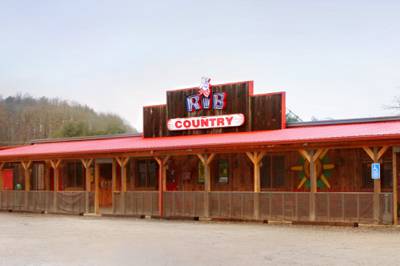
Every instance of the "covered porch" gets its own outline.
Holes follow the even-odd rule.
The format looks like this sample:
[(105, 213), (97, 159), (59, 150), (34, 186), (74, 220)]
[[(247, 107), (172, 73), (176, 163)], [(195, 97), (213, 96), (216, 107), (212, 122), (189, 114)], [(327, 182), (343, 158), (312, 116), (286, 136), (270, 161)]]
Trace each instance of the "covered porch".
[[(163, 151), (142, 153), (92, 154), (82, 154), (75, 156), (6, 162), (2, 163), (2, 190), (0, 194), (0, 210), (78, 214), (91, 213), (104, 215), (145, 216), (168, 218), (184, 218), (230, 220), (313, 222), (336, 222), (397, 224), (398, 149), (389, 143), (374, 143), (357, 145), (314, 147), (299, 149), (276, 147), (263, 148), (247, 151), (242, 148), (205, 149), (197, 151)], [(381, 179), (373, 181), (370, 176), (371, 162), (380, 162), (382, 166)], [(12, 170), (12, 186), (8, 178)]]

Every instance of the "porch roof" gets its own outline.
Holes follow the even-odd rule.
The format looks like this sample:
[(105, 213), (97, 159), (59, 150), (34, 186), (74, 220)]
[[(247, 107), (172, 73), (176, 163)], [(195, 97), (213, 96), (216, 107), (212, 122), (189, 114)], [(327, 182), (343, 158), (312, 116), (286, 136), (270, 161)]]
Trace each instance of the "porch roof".
[(181, 136), (150, 138), (144, 138), (140, 136), (115, 137), (100, 139), (66, 140), (54, 142), (36, 143), (3, 150), (0, 150), (0, 159), (2, 161), (26, 158), (45, 158), (51, 156), (70, 156), (72, 155), (122, 153), (135, 152), (147, 152), (152, 151), (156, 152), (178, 150), (193, 149), (232, 148), (249, 146), (302, 144), (309, 143), (323, 144), (337, 142), (371, 141), (392, 140), (400, 142), (400, 121), (392, 121), (349, 124), (309, 126), (290, 128), (279, 130), (259, 131), (236, 133)]

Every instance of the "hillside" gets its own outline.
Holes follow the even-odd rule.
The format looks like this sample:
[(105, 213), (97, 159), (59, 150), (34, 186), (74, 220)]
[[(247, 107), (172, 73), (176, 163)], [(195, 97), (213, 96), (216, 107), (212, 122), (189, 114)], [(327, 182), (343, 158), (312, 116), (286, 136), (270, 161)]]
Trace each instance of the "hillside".
[(131, 127), (121, 118), (118, 115), (106, 113), (97, 113), (88, 106), (58, 99), (50, 99), (45, 97), (37, 98), (26, 96), (17, 95), (4, 98), (0, 96), (0, 145), (12, 145), (26, 143), (33, 139), (38, 139), (68, 137), (86, 136), (129, 133), (136, 133), (136, 130)]

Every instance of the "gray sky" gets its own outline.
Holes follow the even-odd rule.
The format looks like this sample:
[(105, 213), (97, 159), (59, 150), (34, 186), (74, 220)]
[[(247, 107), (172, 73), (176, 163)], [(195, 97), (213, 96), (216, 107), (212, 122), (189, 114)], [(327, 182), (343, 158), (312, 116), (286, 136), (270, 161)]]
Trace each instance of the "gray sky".
[(287, 91), (287, 106), (305, 120), (309, 120), (313, 115), (319, 118), (344, 118), (389, 115), (395, 114), (383, 107), (393, 103), (395, 97), (400, 95), (400, 1), (311, 0), (275, 1), (170, 1), (79, 1), (1, 0), (0, 8), (0, 95), (7, 96), (19, 92), (37, 96), (59, 97), (87, 104), (98, 111), (117, 113), (141, 130), (143, 105), (165, 103), (165, 90), (199, 85), (201, 76), (209, 75), (213, 84), (244, 80), (254, 80), (256, 93)]

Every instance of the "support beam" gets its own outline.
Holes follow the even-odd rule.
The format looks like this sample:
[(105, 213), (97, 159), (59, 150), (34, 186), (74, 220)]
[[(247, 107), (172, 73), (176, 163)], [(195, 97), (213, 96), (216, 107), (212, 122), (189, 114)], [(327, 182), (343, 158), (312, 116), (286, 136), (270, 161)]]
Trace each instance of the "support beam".
[(316, 162), (324, 157), (329, 150), (327, 149), (308, 150), (300, 149), (299, 152), (303, 158), (309, 162), (310, 180), (310, 202), (309, 206), (310, 210), (310, 221), (315, 221), (316, 219), (316, 194), (318, 191), (317, 187), (317, 183), (318, 175), (316, 167)]
[(392, 180), (393, 193), (392, 197), (393, 203), (393, 223), (394, 225), (398, 225), (398, 182), (397, 163), (397, 154), (394, 147), (392, 147), (392, 168), (393, 174), (392, 172), (393, 182)]
[(61, 164), (61, 160), (59, 159), (57, 160), (50, 160), (49, 162), (52, 168), (53, 168), (54, 176), (54, 187), (53, 200), (53, 204), (54, 212), (57, 212), (57, 194), (59, 186), (59, 171)]
[(31, 189), (31, 180), (30, 176), (31, 176), (30, 168), (32, 164), (32, 161), (25, 161), (27, 162), (22, 161), (21, 164), (24, 170), (24, 175), (25, 187), (25, 191), (30, 191)]
[(379, 149), (378, 147), (373, 147), (373, 149), (369, 148), (371, 147), (364, 146), (363, 149), (371, 159), (374, 163), (380, 162), (379, 161), (383, 156), (387, 150), (388, 150), (389, 146), (384, 146)]
[(114, 214), (116, 210), (115, 207), (115, 196), (117, 180), (116, 181), (117, 175), (117, 162), (114, 158), (112, 161), (112, 211)]
[(81, 159), (82, 165), (84, 166), (85, 170), (85, 183), (86, 191), (89, 192), (91, 191), (91, 168), (93, 161), (93, 159)]
[(159, 192), (159, 200), (158, 204), (159, 208), (159, 213), (160, 217), (164, 217), (164, 193), (166, 190), (166, 177), (167, 163), (170, 157), (171, 156), (168, 156), (164, 157), (156, 157), (154, 158), (157, 162), (159, 166)]
[(100, 213), (99, 206), (99, 186), (100, 168), (100, 164), (96, 162), (95, 163), (94, 165), (95, 169), (95, 197), (94, 210), (95, 214), (99, 214)]
[(254, 174), (253, 172), (254, 184), (254, 192), (260, 192), (261, 190), (260, 171), (261, 162), (266, 153), (267, 152), (246, 152), (246, 154), (250, 160), (253, 164)]
[(130, 158), (128, 157), (116, 157), (115, 159), (120, 167), (121, 167), (121, 190), (122, 192), (126, 192), (127, 190), (126, 173), (126, 166), (129, 161)]
[(88, 213), (90, 212), (90, 208), (89, 199), (90, 199), (89, 195), (91, 191), (91, 178), (92, 180), (91, 168), (93, 161), (93, 159), (81, 159), (82, 165), (84, 166), (85, 170), (85, 191), (86, 189), (85, 198), (85, 212)]
[(127, 173), (126, 169), (127, 163), (128, 163), (130, 158), (128, 157), (116, 157), (115, 159), (120, 167), (121, 169), (121, 203), (122, 213), (125, 214), (125, 196), (127, 189)]
[(210, 165), (215, 156), (215, 152), (211, 154), (196, 154), (202, 163), (204, 170), (204, 190), (205, 194), (204, 201), (204, 208), (205, 212), (204, 215), (207, 219), (209, 216), (209, 192), (211, 192), (211, 178)]
[[(25, 161), (27, 162), (22, 161), (21, 164), (24, 170), (24, 172), (25, 192), (29, 192), (31, 189), (31, 175), (30, 166), (31, 168), (32, 161)], [(29, 199), (28, 193), (25, 193), (24, 196), (24, 205), (26, 210), (28, 210), (29, 204)]]
[(253, 164), (253, 173), (254, 195), (253, 203), (254, 211), (254, 219), (257, 220), (260, 218), (259, 197), (260, 199), (259, 194), (261, 191), (261, 179), (260, 174), (261, 162), (266, 153), (267, 152), (246, 152), (246, 154), (250, 160)]
[(210, 170), (210, 165), (215, 156), (215, 153), (211, 153), (213, 154), (196, 154), (202, 163), (203, 167), (204, 167), (205, 183), (205, 190), (206, 192), (210, 192), (211, 191), (211, 187)]
[[(373, 205), (374, 219), (377, 224), (379, 222), (380, 206), (380, 201), (381, 185), (381, 181), (380, 179), (376, 179), (375, 181), (374, 179), (374, 194), (375, 192)], [(371, 149), (370, 147), (364, 146), (363, 149), (373, 162), (374, 163), (379, 163), (386, 151), (388, 150), (389, 146), (384, 146), (379, 149), (378, 147), (374, 147)]]

